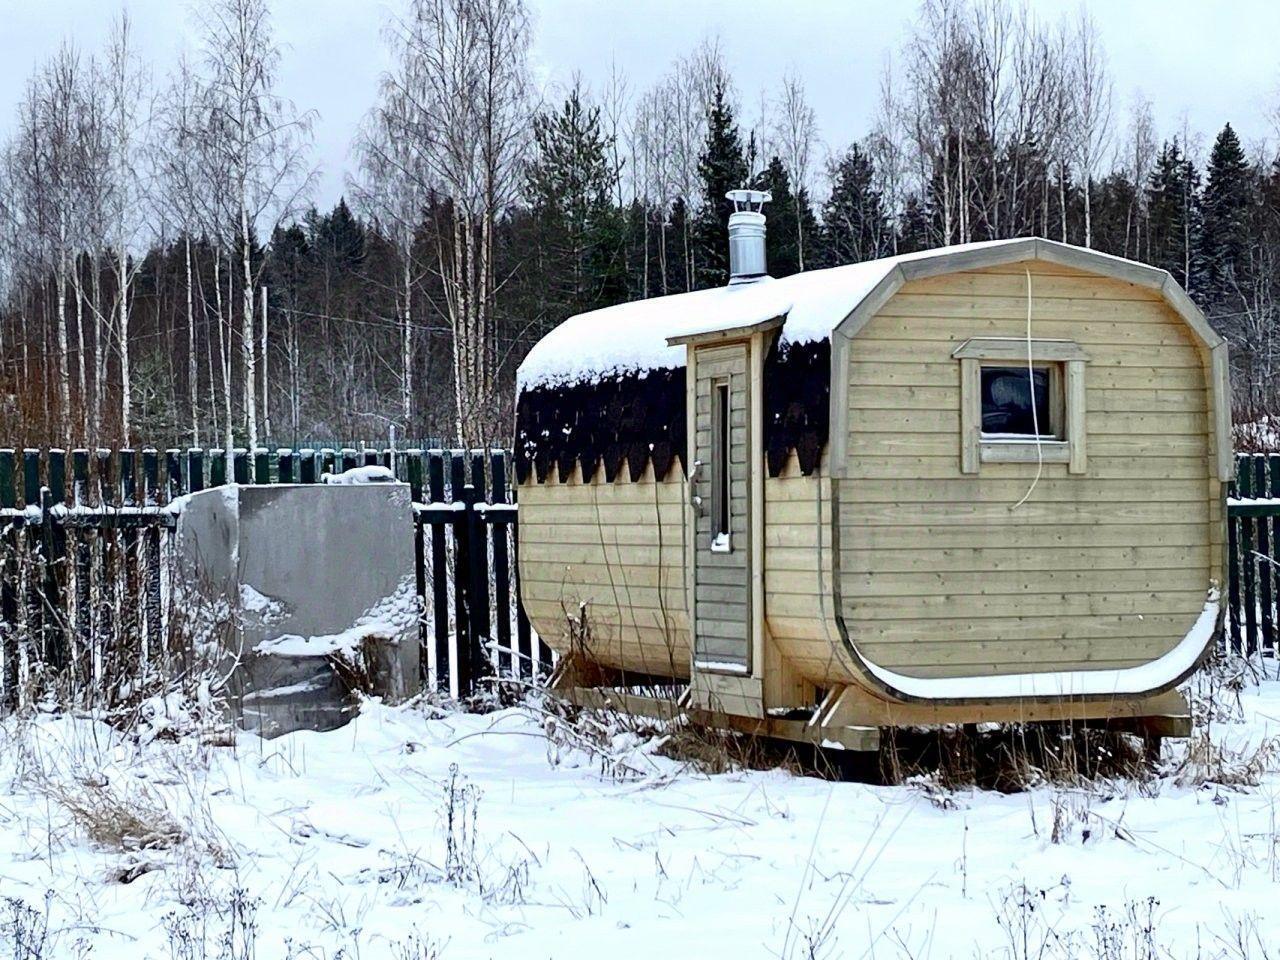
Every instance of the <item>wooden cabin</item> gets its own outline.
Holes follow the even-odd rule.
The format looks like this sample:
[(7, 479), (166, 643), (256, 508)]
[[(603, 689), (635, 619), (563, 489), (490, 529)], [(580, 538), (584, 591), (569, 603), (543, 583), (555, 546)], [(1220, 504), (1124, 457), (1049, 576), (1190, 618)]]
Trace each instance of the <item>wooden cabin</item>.
[(731, 727), (854, 749), (873, 749), (881, 728), (920, 724), (1092, 720), (1131, 724), (1153, 736), (1186, 734), (1187, 706), (1175, 687), (1194, 670), (1220, 627), (1224, 488), (1232, 470), (1226, 345), (1167, 271), (1060, 243), (1035, 238), (962, 245), (774, 279), (739, 271), (727, 287), (636, 302), (572, 317), (539, 342), (520, 369), (517, 413), (522, 602), (540, 637), (562, 655), (557, 684), (595, 702), (642, 710), (652, 706), (634, 691), (662, 683), (683, 689), (681, 708), (713, 714)]

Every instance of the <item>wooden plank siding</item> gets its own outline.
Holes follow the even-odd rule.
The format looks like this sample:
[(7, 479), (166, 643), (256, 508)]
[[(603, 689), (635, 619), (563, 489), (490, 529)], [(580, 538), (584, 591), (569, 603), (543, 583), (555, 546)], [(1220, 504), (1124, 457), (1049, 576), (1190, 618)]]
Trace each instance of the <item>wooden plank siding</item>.
[(685, 603), (683, 521), (686, 487), (679, 463), (663, 481), (655, 481), (651, 464), (635, 484), (624, 467), (614, 483), (605, 483), (602, 467), (588, 484), (577, 473), (563, 485), (554, 474), (544, 484), (529, 480), (520, 486), (521, 536), (519, 556), (521, 595), (526, 612), (542, 639), (561, 654), (568, 650), (570, 639), (569, 621), (585, 607), (591, 655), (601, 662), (624, 670), (685, 678), (689, 675), (690, 635)]
[[(1064, 463), (1046, 463), (1030, 500), (1011, 512), (1036, 477), (1036, 463), (982, 463), (976, 474), (961, 473), (960, 363), (950, 354), (970, 337), (1026, 337), (1026, 278), (1021, 263), (907, 282), (860, 331), (850, 347), (848, 469), (839, 483), (840, 603), (850, 638), (870, 661), (907, 675), (934, 677), (1129, 667), (1153, 660), (1176, 645), (1200, 613), (1209, 581), (1221, 578), (1221, 491), (1213, 474), (1210, 356), (1156, 291), (1056, 265), (1033, 262), (1033, 337), (1075, 341), (1089, 356), (1084, 372), (1087, 466), (1078, 476)], [(783, 595), (770, 607), (774, 629), (804, 615), (800, 596)]]
[(834, 682), (848, 682), (855, 669), (843, 647), (834, 618), (831, 483), (825, 453), (815, 475), (803, 476), (794, 453), (778, 477), (765, 479), (765, 616), (769, 636), (782, 659), (813, 686), (825, 687)]

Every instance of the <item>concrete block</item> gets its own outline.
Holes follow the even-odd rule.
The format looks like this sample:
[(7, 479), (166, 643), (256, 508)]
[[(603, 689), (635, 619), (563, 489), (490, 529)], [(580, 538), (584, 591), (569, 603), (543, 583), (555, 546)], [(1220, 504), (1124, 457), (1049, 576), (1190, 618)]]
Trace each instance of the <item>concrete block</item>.
[(347, 721), (354, 689), (399, 701), (419, 691), (418, 599), (413, 554), (413, 515), (408, 486), (394, 482), (344, 485), (223, 486), (192, 495), (184, 501), (177, 527), (178, 583), (198, 647), (213, 651), (232, 676), (229, 697), (242, 725), (270, 736), (296, 729), (330, 729)]

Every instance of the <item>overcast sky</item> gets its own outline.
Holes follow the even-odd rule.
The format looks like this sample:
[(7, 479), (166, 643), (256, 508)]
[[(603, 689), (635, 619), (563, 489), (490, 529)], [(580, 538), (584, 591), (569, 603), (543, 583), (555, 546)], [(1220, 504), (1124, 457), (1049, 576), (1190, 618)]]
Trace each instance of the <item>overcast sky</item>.
[[(913, 0), (529, 0), (536, 14), (535, 65), (539, 86), (552, 91), (580, 70), (589, 83), (603, 81), (615, 61), (637, 89), (644, 89), (703, 37), (717, 35), (744, 100), (754, 105), (790, 65), (804, 78), (827, 145), (838, 147), (865, 134), (876, 103), (878, 77), (887, 58), (900, 48), (916, 10)], [(1280, 4), (1272, 0), (1234, 0), (1220, 5), (1194, 0), (1099, 0), (1085, 3), (1097, 20), (1110, 58), (1118, 109), (1125, 113), (1136, 89), (1152, 99), (1161, 136), (1180, 131), (1184, 114), (1206, 141), (1229, 120), (1250, 145), (1274, 139), (1270, 104), (1280, 102), (1280, 64), (1274, 40), (1280, 33)], [(274, 0), (276, 32), (286, 46), (281, 69), (281, 91), (300, 107), (317, 111), (315, 155), (322, 172), (316, 201), (331, 204), (342, 191), (353, 131), (374, 98), (379, 75), (387, 66), (380, 39), (381, 25), (401, 0)], [(68, 37), (87, 52), (103, 44), (119, 2), (115, 0), (0, 0), (0, 131), (8, 130), (30, 69)], [(140, 50), (160, 74), (192, 40), (187, 4), (180, 0), (128, 0)], [(1078, 0), (1030, 0), (1037, 13), (1050, 19), (1077, 11)]]

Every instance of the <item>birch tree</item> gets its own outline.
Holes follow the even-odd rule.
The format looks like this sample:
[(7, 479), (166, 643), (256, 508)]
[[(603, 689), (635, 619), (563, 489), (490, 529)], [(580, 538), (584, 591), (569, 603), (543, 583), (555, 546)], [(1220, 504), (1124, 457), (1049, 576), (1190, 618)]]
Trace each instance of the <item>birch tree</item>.
[(56, 333), (55, 354), (57, 417), (65, 431), (71, 420), (67, 291), (74, 260), (77, 168), (76, 131), (81, 62), (77, 50), (65, 43), (33, 78), (20, 111), (19, 188), (24, 214), (24, 229), (28, 232), (32, 266), (39, 272), (47, 271), (52, 278)]
[(1075, 30), (1074, 69), (1071, 75), (1071, 88), (1074, 93), (1074, 144), (1084, 198), (1084, 246), (1093, 246), (1092, 213), (1092, 186), (1098, 166), (1110, 142), (1113, 87), (1107, 72), (1107, 61), (1094, 19), (1082, 8)]
[(400, 262), (399, 316), (400, 326), (400, 411), (402, 428), (407, 434), (413, 421), (414, 291), (420, 278), (414, 255), (416, 234), (423, 221), (429, 198), (428, 184), (433, 180), (424, 165), (419, 145), (412, 142), (409, 135), (416, 129), (415, 104), (402, 85), (388, 78), (382, 84), (378, 103), (366, 118), (355, 143), (360, 166), (360, 179), (350, 182), (358, 207), (391, 239)]
[(803, 81), (793, 70), (784, 75), (781, 92), (772, 105), (773, 113), (772, 136), (794, 185), (795, 216), (799, 227), (797, 231), (797, 249), (799, 270), (805, 270), (805, 234), (802, 207), (806, 201), (812, 175), (813, 157), (818, 139), (816, 113), (808, 102)]
[(174, 224), (183, 247), (185, 283), (184, 293), (187, 342), (187, 362), (186, 367), (191, 440), (196, 447), (200, 445), (199, 375), (195, 310), (196, 270), (192, 251), (193, 236), (200, 229), (200, 212), (208, 206), (204, 195), (208, 179), (201, 163), (201, 146), (205, 117), (203, 91), (189, 61), (184, 56), (179, 62), (164, 93), (155, 143), (156, 167), (159, 189), (157, 193), (162, 218)]
[(113, 238), (113, 271), (116, 282), (116, 338), (119, 346), (121, 435), (126, 446), (131, 442), (132, 395), (130, 337), (132, 282), (137, 270), (137, 261), (130, 261), (131, 247), (136, 243), (142, 224), (143, 169), (149, 108), (145, 102), (148, 80), (133, 49), (131, 24), (127, 13), (122, 13), (113, 28), (103, 77), (108, 103), (108, 130), (110, 177), (110, 214)]
[(457, 438), (463, 444), (483, 444), (497, 427), (495, 316), (497, 285), (494, 254), (495, 234), (500, 216), (514, 198), (526, 143), (529, 111), (528, 66), (529, 23), (523, 0), (413, 0), (409, 14), (394, 25), (393, 43), (397, 64), (385, 83), (406, 98), (410, 112), (409, 139), (428, 184), (447, 200), (446, 223), (436, 231), (436, 255), (453, 342), (453, 379)]
[(255, 237), (270, 236), (283, 217), (296, 210), (299, 199), (310, 186), (315, 172), (307, 165), (306, 152), (310, 144), (312, 114), (299, 112), (275, 91), (280, 52), (273, 37), (267, 0), (213, 0), (202, 10), (203, 47), (208, 75), (206, 79), (211, 113), (210, 146), (221, 158), (226, 177), (240, 262), (241, 318), (238, 340), (243, 364), (244, 414), (250, 449), (256, 449), (259, 443), (256, 382), (255, 289), (258, 273), (252, 260)]

